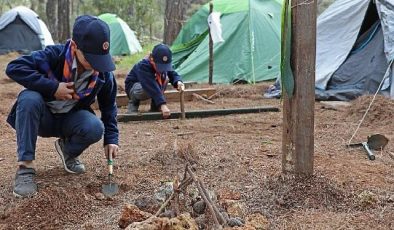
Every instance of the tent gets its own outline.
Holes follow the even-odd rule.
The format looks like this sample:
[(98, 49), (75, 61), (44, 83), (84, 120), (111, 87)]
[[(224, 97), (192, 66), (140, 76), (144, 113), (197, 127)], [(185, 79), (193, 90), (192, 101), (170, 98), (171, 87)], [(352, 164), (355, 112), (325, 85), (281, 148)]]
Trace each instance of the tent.
[[(214, 11), (221, 13), (222, 36), (225, 41), (214, 45), (214, 58), (213, 83), (230, 83), (239, 81), (252, 83), (276, 78), (279, 74), (280, 54), (280, 31), (281, 9), (281, 1), (277, 0), (213, 0)], [(182, 29), (171, 47), (173, 54), (173, 62), (176, 69), (182, 76), (185, 81), (208, 82), (208, 66), (209, 52), (208, 45), (209, 41), (207, 20), (209, 13), (209, 4), (206, 4), (195, 13), (187, 22)]]
[(392, 61), (394, 57), (394, 0), (337, 0), (318, 17), (317, 24), (316, 85), (316, 98), (319, 100), (351, 100), (363, 94), (376, 92), (383, 78), (385, 77), (382, 87), (382, 93), (394, 98), (394, 90), (390, 83), (394, 80)]
[(35, 12), (23, 6), (19, 6), (4, 13), (0, 18), (0, 54), (7, 53), (13, 51), (23, 52), (24, 53), (43, 49), (45, 46), (54, 44), (52, 37), (45, 24), (39, 17)]
[(106, 22), (109, 25), (111, 34), (110, 38), (111, 42), (110, 51), (111, 55), (117, 56), (118, 55), (130, 55), (142, 51), (142, 48), (135, 34), (125, 22), (115, 14), (106, 13), (100, 15), (99, 18)]

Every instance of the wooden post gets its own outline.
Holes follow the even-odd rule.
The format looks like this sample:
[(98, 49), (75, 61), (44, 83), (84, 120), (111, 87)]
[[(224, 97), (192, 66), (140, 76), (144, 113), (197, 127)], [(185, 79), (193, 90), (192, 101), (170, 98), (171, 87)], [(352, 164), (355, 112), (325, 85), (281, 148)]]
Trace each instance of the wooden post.
[[(209, 27), (209, 84), (212, 85), (213, 83), (213, 43), (211, 35), (211, 31)], [(210, 15), (213, 11), (213, 5), (212, 0), (209, 4), (209, 9)]]
[(181, 119), (184, 120), (186, 119), (185, 113), (184, 102), (184, 90), (180, 90), (180, 107), (181, 115)]
[(283, 132), (282, 149), (283, 153), (282, 160), (282, 169), (284, 174), (313, 175), (314, 133), (314, 114), (315, 92), (315, 70), (316, 36), (316, 1), (292, 0), (292, 35), (291, 62), (294, 78), (294, 96), (290, 99), (287, 95), (283, 95)]

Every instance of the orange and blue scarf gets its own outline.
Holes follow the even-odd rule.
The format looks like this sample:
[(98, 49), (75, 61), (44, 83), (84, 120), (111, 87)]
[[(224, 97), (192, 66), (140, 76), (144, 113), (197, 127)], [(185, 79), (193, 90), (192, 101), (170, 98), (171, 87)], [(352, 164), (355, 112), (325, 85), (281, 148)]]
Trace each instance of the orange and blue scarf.
[(154, 61), (151, 57), (148, 56), (144, 58), (146, 58), (148, 59), (155, 72), (155, 78), (157, 83), (158, 83), (162, 93), (166, 90), (167, 85), (169, 81), (169, 80), (168, 76), (166, 72), (161, 73), (157, 71), (157, 69), (156, 65)]
[[(74, 60), (77, 46), (76, 46), (75, 42), (70, 39), (66, 42), (65, 47), (66, 51), (65, 56), (65, 60), (63, 70), (63, 75), (61, 81), (62, 82), (73, 82), (73, 78), (75, 75), (77, 70), (76, 68), (72, 68), (73, 60)], [(90, 78), (89, 82), (86, 88), (77, 92), (72, 93), (72, 97), (74, 100), (78, 100), (90, 95), (94, 88), (96, 84), (98, 77), (99, 72), (98, 71), (94, 71)], [(49, 66), (49, 63), (45, 62), (41, 66), (47, 73), (49, 79), (58, 81)]]

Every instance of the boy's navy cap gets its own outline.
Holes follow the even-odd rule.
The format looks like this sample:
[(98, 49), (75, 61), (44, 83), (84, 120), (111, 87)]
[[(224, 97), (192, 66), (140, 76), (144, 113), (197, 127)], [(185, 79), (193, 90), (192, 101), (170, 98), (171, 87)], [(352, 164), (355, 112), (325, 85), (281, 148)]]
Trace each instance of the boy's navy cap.
[(109, 72), (115, 70), (115, 66), (112, 60), (112, 58), (109, 52), (110, 50), (110, 30), (108, 25), (103, 21), (96, 17), (88, 15), (83, 15), (76, 18), (73, 28), (73, 35), (72, 39), (76, 44), (78, 49), (82, 51), (86, 59), (93, 68), (95, 70), (101, 72)]
[(168, 46), (164, 44), (159, 44), (153, 47), (152, 53), (153, 61), (154, 61), (156, 65), (157, 71), (161, 73), (163, 72), (172, 71), (172, 53)]

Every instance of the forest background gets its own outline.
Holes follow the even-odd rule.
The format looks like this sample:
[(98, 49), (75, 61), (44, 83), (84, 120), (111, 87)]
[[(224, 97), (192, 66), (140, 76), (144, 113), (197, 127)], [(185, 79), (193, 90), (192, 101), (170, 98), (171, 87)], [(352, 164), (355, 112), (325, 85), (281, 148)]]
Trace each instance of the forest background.
[[(194, 13), (204, 4), (208, 3), (210, 0), (0, 0), (0, 15), (8, 10), (20, 5), (27, 6), (37, 13), (42, 20), (46, 23), (55, 43), (62, 43), (71, 37), (72, 26), (77, 16), (83, 14), (99, 15), (103, 13), (112, 13), (117, 15), (125, 21), (136, 34), (143, 47), (156, 42), (162, 42), (171, 45), (185, 22)], [(335, 0), (318, 0), (318, 13), (321, 13), (330, 4)]]

